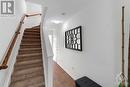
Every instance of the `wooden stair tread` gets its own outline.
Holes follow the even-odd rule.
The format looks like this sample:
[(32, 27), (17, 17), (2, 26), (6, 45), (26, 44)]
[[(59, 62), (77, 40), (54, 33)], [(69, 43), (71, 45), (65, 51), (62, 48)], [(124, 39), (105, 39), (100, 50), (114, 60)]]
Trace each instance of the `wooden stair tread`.
[(43, 84), (40, 83), (39, 84), (35, 84), (27, 87), (45, 87), (45, 83), (41, 83)]
[(25, 32), (39, 32), (40, 34), (40, 30), (38, 29), (32, 29), (34, 30), (30, 29), (26, 29)]
[(36, 33), (40, 33), (40, 29), (27, 29), (23, 32), (25, 33), (27, 32)]
[(22, 34), (27, 35), (31, 35), (29, 34), (33, 35), (31, 34), (35, 35), (39, 35), (40, 37), (40, 32), (36, 31), (38, 32), (32, 31), (27, 31)]
[(24, 79), (26, 80), (19, 81), (12, 83), (12, 86), (10, 87), (28, 87), (29, 85), (32, 86), (30, 85), (35, 85), (40, 83), (44, 85), (45, 84), (42, 76), (37, 76), (39, 77)]
[[(27, 74), (16, 76), (12, 77), (12, 80), (13, 82), (20, 81), (30, 78), (34, 79), (32, 78), (39, 76), (43, 76), (43, 72), (34, 72), (32, 73)], [(17, 78), (16, 79), (16, 77), (17, 77)]]
[(36, 30), (26, 30), (23, 32), (33, 32), (31, 33), (36, 32), (40, 33), (40, 30), (36, 29), (38, 30), (34, 29)]
[(26, 41), (23, 42), (22, 40), (21, 45), (39, 45), (40, 44), (41, 45), (40, 41), (35, 42), (37, 41), (35, 41), (30, 43), (30, 41), (26, 42), (28, 41), (24, 42)]
[(42, 41), (39, 40), (22, 40), (22, 42), (26, 42), (27, 43), (31, 42), (31, 43), (35, 42), (39, 42), (38, 43)]
[(24, 34), (25, 37), (32, 36), (36, 36), (37, 37), (41, 35), (39, 34)]
[(18, 55), (18, 57), (26, 57), (33, 56), (42, 55), (42, 53), (37, 53), (33, 54), (30, 54)]
[(39, 43), (31, 43), (33, 44), (29, 43), (28, 44), (26, 43), (22, 43), (20, 46), (21, 49), (28, 48), (41, 48), (41, 44)]
[(19, 51), (18, 55), (19, 53), (19, 55), (30, 54), (38, 53), (42, 53), (41, 50), (29, 50), (27, 51)]
[[(37, 59), (41, 60), (43, 59), (41, 59), (42, 55), (34, 55), (32, 56), (26, 56), (22, 57), (24, 56), (21, 57), (21, 56), (17, 58), (17, 62), (26, 61), (39, 60)], [(26, 55), (26, 54), (25, 53), (25, 55)]]
[(15, 66), (20, 65), (26, 66), (25, 65), (34, 63), (41, 62), (42, 64), (42, 59), (36, 59), (35, 57), (35, 61), (33, 58), (33, 60), (29, 60), (19, 61), (15, 64), (17, 65)]
[(32, 37), (36, 37), (40, 38), (40, 34), (39, 36), (27, 35), (22, 37), (28, 37), (28, 38)]
[[(35, 68), (35, 67), (42, 67), (43, 65), (42, 62), (36, 62), (31, 64), (26, 64), (25, 66), (22, 66), (22, 65), (17, 65), (17, 67), (15, 68), (15, 71), (18, 71), (18, 70), (24, 70), (24, 69)], [(25, 67), (26, 66), (26, 67)]]
[(36, 67), (26, 68), (25, 66), (25, 69), (17, 70), (14, 71), (13, 76), (24, 75), (25, 74), (29, 74), (35, 72), (43, 71), (43, 67), (42, 66), (40, 67)]
[(19, 55), (25, 54), (38, 53), (42, 53), (42, 49), (40, 48), (30, 48), (26, 49), (28, 48), (24, 48), (19, 50)]
[(28, 34), (30, 35), (25, 34), (23, 37), (40, 37), (40, 35), (32, 35)]
[(28, 49), (36, 47), (34, 48), (41, 48), (41, 46), (39, 45), (35, 45), (37, 46), (22, 46), (20, 47), (21, 49), (28, 48)]
[(30, 39), (36, 39), (34, 38), (39, 39), (40, 39), (40, 36), (35, 36), (29, 35), (31, 36), (27, 35), (29, 36), (24, 36), (23, 39), (29, 38)]
[(22, 40), (23, 41), (28, 41), (26, 42), (31, 41), (42, 41), (39, 39), (31, 39), (27, 38)]
[(22, 46), (30, 46), (41, 45), (41, 43), (31, 43), (33, 44), (28, 43), (24, 43), (24, 44), (19, 45)]
[(28, 55), (20, 56), (17, 57), (17, 62), (22, 61), (23, 61), (36, 60), (42, 57), (42, 55), (38, 54), (37, 55), (33, 55), (29, 56)]
[(30, 34), (38, 34), (39, 36), (40, 32), (41, 31), (25, 31), (24, 34), (27, 34), (25, 33)]
[(27, 48), (29, 49), (25, 48), (24, 49), (20, 49), (20, 51), (24, 51), (35, 50), (43, 50), (40, 48)]

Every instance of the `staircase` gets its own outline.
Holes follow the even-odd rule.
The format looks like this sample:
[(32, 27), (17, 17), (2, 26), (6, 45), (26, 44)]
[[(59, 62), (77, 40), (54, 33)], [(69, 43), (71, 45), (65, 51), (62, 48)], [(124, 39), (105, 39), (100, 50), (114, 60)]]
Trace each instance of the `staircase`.
[(18, 55), (16, 61), (15, 65), (14, 66), (14, 71), (11, 78), (11, 82), (10, 87), (45, 87), (44, 74), (43, 66), (42, 55), (41, 41), (40, 36), (40, 27), (38, 26), (36, 27), (34, 27), (29, 29), (25, 29), (23, 37), (21, 43)]

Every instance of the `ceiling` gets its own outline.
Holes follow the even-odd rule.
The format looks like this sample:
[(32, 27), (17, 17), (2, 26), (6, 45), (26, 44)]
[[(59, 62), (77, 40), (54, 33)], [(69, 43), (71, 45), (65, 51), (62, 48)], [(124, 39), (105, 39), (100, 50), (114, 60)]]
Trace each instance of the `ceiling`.
[[(47, 16), (47, 20), (49, 21), (54, 20), (65, 21), (66, 20), (76, 13), (80, 10), (84, 8), (85, 6), (86, 8), (87, 2), (89, 0), (25, 0), (28, 1), (36, 3), (41, 4), (46, 7), (48, 7), (47, 15), (45, 16)], [(62, 15), (62, 13), (64, 14), (66, 15)]]

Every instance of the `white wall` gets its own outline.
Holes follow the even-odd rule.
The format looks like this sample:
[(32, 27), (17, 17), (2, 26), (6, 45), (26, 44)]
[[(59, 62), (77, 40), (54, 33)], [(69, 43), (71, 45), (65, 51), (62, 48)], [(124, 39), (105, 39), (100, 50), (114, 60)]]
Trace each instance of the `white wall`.
[(19, 22), (20, 22), (21, 17), (22, 17), (25, 12), (26, 7), (25, 9), (24, 6), (25, 8), (25, 4), (24, 0), (18, 1), (16, 0), (15, 3), (15, 15), (13, 16), (1, 16), (0, 14), (0, 25), (1, 29), (0, 33), (1, 31), (0, 38), (0, 60), (1, 60), (6, 49), (11, 39), (11, 38), (16, 30), (17, 27)]
[(125, 73), (128, 78), (128, 57), (129, 53), (128, 55), (129, 51), (128, 53), (129, 43), (129, 38), (130, 32), (129, 34), (130, 30), (130, 9), (129, 11), (130, 5), (130, 0), (125, 0), (123, 4), (125, 7), (125, 70), (126, 72)]
[(25, 24), (26, 28), (32, 28), (32, 27), (40, 25), (41, 21), (41, 16), (40, 15), (36, 15), (38, 16), (27, 17), (25, 21)]
[[(26, 28), (30, 28), (34, 26), (40, 25), (41, 20), (41, 16), (39, 14), (38, 16), (34, 16), (30, 17), (27, 18), (25, 24), (26, 24)], [(26, 2), (27, 8), (27, 14), (30, 14), (41, 13), (41, 5), (29, 2)]]
[(41, 5), (34, 3), (26, 1), (28, 2), (26, 2), (27, 8), (27, 12), (28, 14), (35, 13), (41, 13), (42, 9), (41, 10)]
[[(12, 39), (13, 36), (17, 28), (18, 24), (19, 23), (21, 18), (26, 11), (26, 7), (25, 2), (24, 0), (14, 0), (15, 2), (15, 15), (11, 16), (1, 16), (0, 14), (0, 29), (1, 27), (0, 32), (0, 63), (1, 63), (5, 53), (6, 49), (7, 49), (11, 39)], [(4, 83), (5, 85), (4, 81), (6, 78), (4, 77), (8, 75), (8, 70), (0, 70), (0, 87), (4, 87)], [(15, 56), (12, 57), (15, 58), (16, 54)], [(12, 62), (11, 60), (10, 62)], [(11, 64), (10, 66), (12, 66)]]
[[(121, 38), (121, 14), (122, 4), (121, 0), (89, 0), (89, 2), (87, 6), (79, 12), (73, 16), (67, 21), (64, 23), (63, 28), (58, 30), (57, 33), (57, 44), (58, 48), (57, 60), (58, 64), (70, 75), (75, 79), (77, 79), (83, 76), (87, 76), (98, 83), (104, 87), (116, 87), (116, 77), (121, 71)], [(74, 28), (80, 25), (81, 25), (83, 29), (83, 51), (81, 52), (65, 49), (64, 44), (64, 34), (66, 30)]]

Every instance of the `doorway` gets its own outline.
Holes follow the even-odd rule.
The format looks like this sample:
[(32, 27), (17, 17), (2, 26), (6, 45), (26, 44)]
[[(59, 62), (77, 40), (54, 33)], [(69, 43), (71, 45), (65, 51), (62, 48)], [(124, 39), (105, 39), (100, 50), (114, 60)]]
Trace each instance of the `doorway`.
[(49, 32), (49, 39), (53, 50), (54, 56), (53, 55), (53, 60), (56, 61), (57, 52), (56, 45), (57, 44), (56, 41), (56, 37), (54, 31), (54, 30), (50, 31)]

